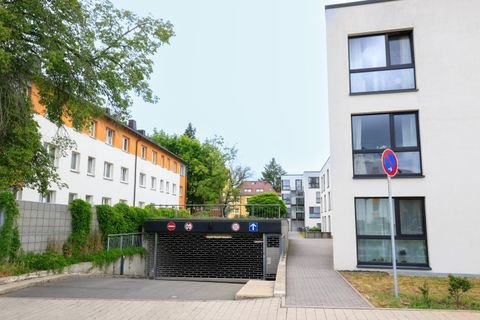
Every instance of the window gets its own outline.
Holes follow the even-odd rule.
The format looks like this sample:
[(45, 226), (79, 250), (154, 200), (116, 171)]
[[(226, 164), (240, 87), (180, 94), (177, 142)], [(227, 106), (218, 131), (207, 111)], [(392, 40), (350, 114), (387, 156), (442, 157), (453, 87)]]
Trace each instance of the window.
[(107, 197), (102, 197), (102, 205), (111, 205), (112, 202), (111, 198)]
[(171, 170), (171, 162), (169, 157), (167, 160), (167, 169), (170, 170)]
[(282, 190), (289, 191), (290, 189), (290, 180), (282, 180)]
[(114, 141), (114, 131), (112, 129), (108, 128), (106, 128), (106, 141), (105, 139), (106, 144), (111, 145), (113, 145)]
[(104, 162), (104, 170), (103, 177), (106, 179), (113, 180), (113, 164), (108, 162)]
[(140, 187), (141, 187), (145, 188), (146, 186), (146, 175), (144, 173), (140, 173), (139, 176), (139, 183)]
[(264, 192), (264, 189), (260, 188), (258, 188), (254, 191), (258, 193), (260, 192)]
[(309, 207), (309, 218), (315, 219), (319, 219), (320, 217), (320, 207)]
[(168, 182), (166, 182), (166, 193), (169, 194), (170, 192), (170, 183)]
[(330, 180), (329, 169), (327, 169), (326, 176), (327, 188), (331, 187), (330, 186)]
[(91, 195), (86, 195), (85, 197), (85, 201), (89, 203), (89, 204), (93, 204), (93, 196)]
[(72, 152), (71, 159), (71, 171), (78, 172), (79, 172), (80, 160), (80, 154), (77, 152)]
[(44, 196), (40, 195), (40, 202), (47, 203), (55, 203), (56, 197), (56, 192), (54, 191), (48, 191), (46, 195)]
[(172, 193), (173, 195), (177, 195), (177, 186), (174, 182), (172, 185)]
[(152, 190), (156, 190), (157, 180), (157, 178), (155, 177), (151, 177), (151, 188)]
[(138, 206), (138, 207), (143, 208), (144, 208), (145, 204), (145, 202), (139, 201)]
[(57, 155), (57, 151), (56, 147), (52, 144), (48, 143), (44, 143), (44, 146), (52, 162), (55, 167), (58, 167), (59, 163), (59, 156)]
[(285, 203), (286, 204), (290, 204), (291, 202), (291, 195), (288, 193), (284, 194), (282, 194), (282, 199)]
[(23, 194), (23, 190), (21, 189), (19, 189), (15, 191), (15, 199), (18, 200), (22, 200)]
[(399, 166), (398, 174), (405, 176), (420, 176), (422, 173), (420, 148), (418, 128), (418, 115), (415, 111), (411, 113), (373, 114), (365, 115), (352, 115), (352, 140), (354, 177), (365, 176), (385, 176), (381, 162), (381, 155), (384, 149), (391, 148), (397, 155)]
[(124, 183), (128, 183), (129, 178), (128, 175), (129, 171), (128, 168), (122, 167), (121, 166), (120, 175), (121, 173), (120, 177), (120, 181)]
[(153, 151), (152, 152), (152, 162), (153, 164), (157, 164), (157, 152)]
[(184, 190), (183, 186), (180, 186), (179, 189), (179, 196), (182, 197), (183, 197)]
[(243, 192), (247, 193), (251, 193), (252, 191), (252, 189), (247, 189), (249, 188), (243, 190), (245, 191)]
[(129, 138), (124, 136), (122, 138), (122, 150), (125, 152), (129, 152)]
[(163, 154), (161, 157), (161, 165), (164, 169), (165, 167), (165, 157)]
[(186, 174), (186, 166), (183, 164), (181, 164), (180, 167), (180, 174), (181, 176), (185, 176)]
[(295, 182), (295, 190), (298, 191), (303, 191), (303, 187), (302, 180), (300, 179), (296, 179)]
[(320, 180), (319, 177), (308, 177), (309, 188), (313, 189), (314, 188), (318, 188), (320, 187), (319, 180)]
[(140, 153), (141, 158), (145, 160), (146, 158), (147, 151), (147, 147), (142, 145), (141, 148), (141, 155)]
[(173, 169), (174, 173), (175, 173), (179, 172), (177, 170), (177, 162), (174, 162), (174, 166)]
[(350, 90), (351, 94), (360, 93), (390, 91), (407, 90), (416, 88), (415, 77), (415, 71), (413, 50), (412, 31), (407, 32), (402, 32), (365, 36), (353, 37), (349, 38), (350, 85)]
[(92, 121), (89, 126), (88, 130), (89, 134), (90, 137), (95, 138), (96, 138), (96, 122), (94, 121)]
[(328, 192), (328, 209), (330, 212), (331, 208), (331, 199), (330, 192)]
[(160, 192), (164, 192), (164, 181), (162, 178), (160, 181), (160, 187), (159, 185)]
[(69, 193), (68, 203), (70, 203), (75, 200), (78, 199), (78, 194), (74, 193)]
[(126, 204), (127, 204), (127, 200), (123, 199), (119, 199), (119, 203)]
[(316, 194), (316, 203), (319, 204), (321, 203), (321, 192), (317, 191)]
[[(357, 254), (358, 264), (363, 265), (391, 265), (390, 218), (388, 208), (388, 199), (384, 198), (356, 198), (355, 202), (357, 241)], [(398, 265), (402, 266), (428, 266), (428, 259), (426, 230), (424, 206), (424, 198), (394, 198), (395, 237), (397, 260)]]
[(94, 176), (95, 174), (95, 158), (91, 157), (88, 157), (87, 164), (87, 175)]

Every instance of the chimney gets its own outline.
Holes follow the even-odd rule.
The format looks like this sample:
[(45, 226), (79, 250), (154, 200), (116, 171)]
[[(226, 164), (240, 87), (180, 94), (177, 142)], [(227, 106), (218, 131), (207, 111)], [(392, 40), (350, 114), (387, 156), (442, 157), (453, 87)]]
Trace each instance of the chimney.
[(137, 132), (144, 136), (145, 136), (145, 130), (141, 129), (142, 130), (137, 130)]
[(132, 119), (130, 120), (128, 120), (128, 127), (134, 130), (136, 130), (136, 121)]

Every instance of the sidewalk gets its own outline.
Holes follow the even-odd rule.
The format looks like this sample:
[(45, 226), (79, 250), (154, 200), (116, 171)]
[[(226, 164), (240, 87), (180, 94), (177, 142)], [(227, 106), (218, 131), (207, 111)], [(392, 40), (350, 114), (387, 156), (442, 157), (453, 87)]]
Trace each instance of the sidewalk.
[(333, 251), (331, 239), (305, 239), (300, 236), (298, 232), (289, 232), (289, 247), (287, 263), (287, 287), (286, 306), (309, 306), (339, 308), (368, 308), (372, 306), (352, 288), (338, 273), (333, 270)]
[(116, 320), (157, 319), (165, 320), (169, 319), (188, 320), (232, 320), (249, 319), (262, 320), (267, 319), (278, 320), (366, 320), (480, 320), (480, 313), (447, 311), (432, 311), (377, 309), (336, 309), (281, 307), (279, 298), (232, 301), (187, 301), (163, 300), (159, 301), (145, 300), (110, 300), (88, 299), (83, 300), (73, 299), (6, 298), (0, 296), (0, 319), (36, 319), (40, 320), (65, 319), (73, 320), (78, 319), (112, 319)]

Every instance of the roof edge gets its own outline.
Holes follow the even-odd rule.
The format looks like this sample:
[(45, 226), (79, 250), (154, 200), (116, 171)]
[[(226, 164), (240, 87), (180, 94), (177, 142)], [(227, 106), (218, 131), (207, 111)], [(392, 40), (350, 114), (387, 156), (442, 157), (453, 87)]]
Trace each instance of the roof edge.
[(362, 0), (364, 1), (348, 2), (335, 4), (327, 5), (325, 6), (325, 10), (341, 8), (348, 7), (358, 6), (386, 2), (399, 1), (397, 0)]

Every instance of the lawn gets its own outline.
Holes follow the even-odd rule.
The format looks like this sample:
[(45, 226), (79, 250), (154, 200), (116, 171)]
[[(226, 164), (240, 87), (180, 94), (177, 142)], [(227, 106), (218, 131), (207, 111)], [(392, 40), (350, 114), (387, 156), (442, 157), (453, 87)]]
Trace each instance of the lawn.
[[(449, 296), (449, 286), (447, 277), (430, 277), (398, 276), (399, 288), (399, 300), (395, 299), (393, 293), (393, 276), (385, 272), (341, 272), (342, 275), (366, 298), (376, 307), (411, 308), (455, 309), (456, 307), (455, 302)], [(462, 295), (460, 309), (480, 310), (480, 279), (476, 278), (468, 278), (474, 287)], [(429, 298), (425, 299), (422, 293), (421, 287), (428, 288)]]

